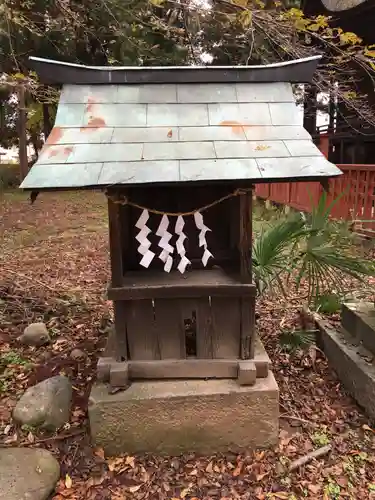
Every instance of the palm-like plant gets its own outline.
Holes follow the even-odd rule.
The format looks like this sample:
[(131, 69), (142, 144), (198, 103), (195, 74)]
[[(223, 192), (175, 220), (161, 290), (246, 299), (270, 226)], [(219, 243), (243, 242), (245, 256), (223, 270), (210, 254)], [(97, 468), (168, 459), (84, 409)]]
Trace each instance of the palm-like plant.
[(353, 254), (353, 249), (350, 238), (344, 234), (339, 224), (329, 219), (332, 208), (337, 199), (327, 207), (327, 196), (325, 192), (321, 197), (317, 206), (312, 210), (311, 214), (293, 213), (283, 220), (279, 221), (260, 233), (253, 243), (253, 265), (254, 277), (260, 293), (276, 287), (285, 294), (285, 288), (293, 279), (298, 289), (303, 281), (308, 284), (308, 299), (309, 303), (327, 291), (335, 290), (342, 294), (347, 286), (347, 278), (350, 277), (360, 281), (366, 276), (375, 276), (375, 264)]

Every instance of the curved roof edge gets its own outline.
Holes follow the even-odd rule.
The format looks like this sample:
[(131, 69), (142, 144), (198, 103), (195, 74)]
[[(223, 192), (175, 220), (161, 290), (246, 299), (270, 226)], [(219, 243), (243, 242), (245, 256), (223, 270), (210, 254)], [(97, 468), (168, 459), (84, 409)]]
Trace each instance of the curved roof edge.
[(30, 64), (37, 73), (43, 83), (54, 84), (108, 84), (171, 83), (232, 83), (237, 82), (258, 83), (275, 82), (308, 83), (312, 81), (313, 75), (322, 56), (318, 55), (301, 59), (265, 65), (245, 66), (173, 66), (159, 67), (145, 66), (115, 67), (89, 66), (34, 57), (30, 57)]

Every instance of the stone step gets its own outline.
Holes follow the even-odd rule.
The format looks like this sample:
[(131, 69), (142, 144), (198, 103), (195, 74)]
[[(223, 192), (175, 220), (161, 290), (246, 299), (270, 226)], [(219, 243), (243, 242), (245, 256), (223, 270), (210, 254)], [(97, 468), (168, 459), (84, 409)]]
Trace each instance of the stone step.
[(348, 303), (343, 305), (342, 312), (341, 321), (343, 329), (351, 335), (356, 343), (362, 345), (374, 354), (375, 354), (375, 306), (371, 303), (362, 302), (360, 303)]
[(375, 419), (375, 368), (374, 355), (361, 344), (356, 341), (353, 336), (343, 329), (337, 330), (326, 320), (317, 319), (317, 323), (321, 334), (321, 340), (322, 348), (328, 359), (330, 365), (336, 372), (340, 380), (347, 391), (365, 411), (370, 418)]

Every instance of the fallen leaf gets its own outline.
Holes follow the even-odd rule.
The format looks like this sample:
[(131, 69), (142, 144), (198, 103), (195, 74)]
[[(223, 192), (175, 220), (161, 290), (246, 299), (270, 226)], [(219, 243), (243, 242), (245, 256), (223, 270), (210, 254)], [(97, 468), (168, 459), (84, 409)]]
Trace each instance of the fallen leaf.
[(310, 493), (317, 494), (318, 494), (321, 489), (321, 485), (317, 484), (309, 484), (308, 486), (308, 490), (312, 492)]
[(103, 448), (97, 448), (96, 450), (95, 448), (94, 454), (99, 457), (103, 459), (105, 458), (105, 454)]
[(117, 458), (111, 459), (107, 461), (107, 464), (110, 471), (113, 472), (117, 467), (118, 466), (124, 463), (124, 459), (119, 457)]
[(285, 492), (275, 492), (277, 493), (272, 493), (272, 497), (270, 498), (275, 498), (283, 500), (288, 500), (289, 496), (289, 494)]
[(12, 427), (12, 426), (8, 424), (4, 429), (3, 434), (6, 435), (9, 433)]
[(240, 462), (237, 467), (233, 470), (232, 474), (235, 478), (236, 477), (240, 475), (242, 470), (242, 465), (244, 465)]
[(213, 464), (214, 463), (210, 462), (209, 463), (206, 468), (207, 469), (205, 469), (207, 473), (213, 473)]
[(370, 427), (366, 424), (365, 423), (362, 427), (362, 429), (366, 431), (370, 431), (374, 433), (375, 433), (375, 430)]
[(185, 488), (181, 491), (180, 496), (180, 498), (185, 498), (188, 494), (190, 490), (190, 487), (186, 487), (188, 488)]
[(27, 438), (28, 442), (33, 443), (34, 443), (35, 439), (35, 438), (32, 432), (29, 432), (27, 436)]
[(134, 468), (135, 466), (135, 457), (129, 456), (127, 456), (125, 462), (126, 464), (131, 466), (131, 468)]
[(66, 474), (65, 479), (65, 487), (68, 489), (72, 488), (72, 480), (70, 476), (68, 475), (70, 474)]
[(265, 477), (270, 474), (270, 471), (267, 472), (262, 474), (260, 474), (256, 475), (256, 481), (260, 481)]
[(138, 491), (142, 486), (142, 484), (138, 485), (129, 487), (129, 491), (132, 493), (134, 493)]
[(87, 488), (88, 488), (102, 484), (106, 478), (104, 475), (99, 477), (98, 476), (90, 477), (88, 481), (87, 482)]

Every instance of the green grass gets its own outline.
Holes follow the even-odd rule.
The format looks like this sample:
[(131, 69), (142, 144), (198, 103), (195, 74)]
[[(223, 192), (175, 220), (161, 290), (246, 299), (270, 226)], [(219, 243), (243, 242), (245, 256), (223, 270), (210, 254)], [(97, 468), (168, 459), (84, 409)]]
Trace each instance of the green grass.
[(2, 241), (3, 253), (8, 253), (16, 250), (52, 240), (73, 238), (78, 235), (100, 232), (107, 232), (108, 225), (107, 206), (105, 195), (101, 192), (83, 191), (41, 192), (32, 206), (28, 194), (19, 190), (11, 190), (0, 193), (0, 211), (3, 215), (3, 224), (0, 228), (0, 237)]

